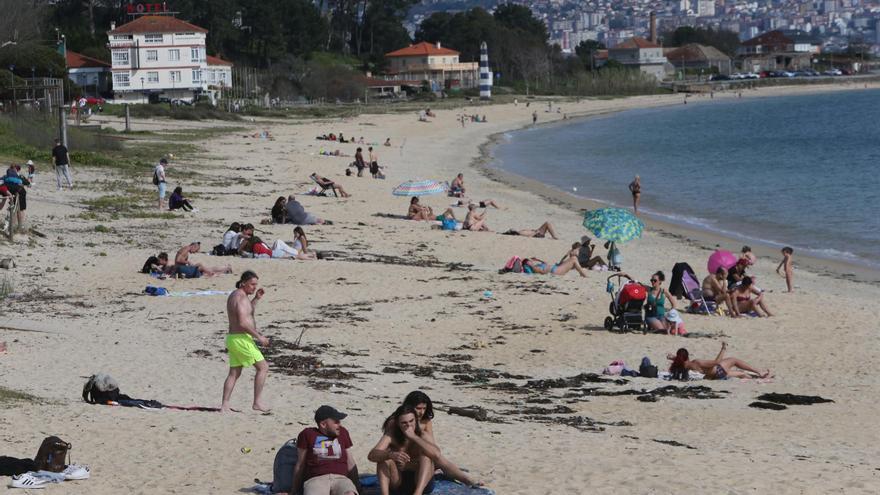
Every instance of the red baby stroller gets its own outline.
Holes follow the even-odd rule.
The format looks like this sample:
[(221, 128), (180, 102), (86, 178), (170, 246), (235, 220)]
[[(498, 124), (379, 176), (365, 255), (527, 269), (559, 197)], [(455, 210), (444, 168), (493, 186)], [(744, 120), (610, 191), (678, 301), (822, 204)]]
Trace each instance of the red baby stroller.
[[(610, 315), (604, 319), (604, 328), (610, 332), (617, 327), (620, 331), (635, 330), (645, 330), (645, 324), (643, 316), (643, 308), (647, 295), (647, 290), (645, 286), (632, 280), (628, 275), (621, 273), (616, 273), (608, 277), (606, 290), (611, 296), (612, 300), (609, 306)], [(619, 290), (615, 293), (615, 286), (611, 279), (615, 277), (619, 278), (624, 277), (629, 280), (621, 286)]]

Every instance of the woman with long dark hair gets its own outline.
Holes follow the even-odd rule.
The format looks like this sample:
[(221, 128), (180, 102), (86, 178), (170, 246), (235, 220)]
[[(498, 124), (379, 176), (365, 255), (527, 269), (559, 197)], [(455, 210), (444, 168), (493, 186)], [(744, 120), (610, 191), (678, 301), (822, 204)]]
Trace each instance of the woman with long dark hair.
[(377, 464), (377, 477), (382, 495), (387, 495), (391, 493), (426, 494), (433, 492), (434, 459), (439, 457), (439, 450), (433, 442), (429, 441), (421, 427), (414, 408), (408, 405), (401, 405), (383, 424), (383, 436), (369, 454), (368, 459)]
[(670, 372), (674, 379), (687, 380), (689, 370), (704, 374), (706, 379), (723, 380), (729, 378), (766, 378), (771, 376), (770, 369), (760, 371), (742, 360), (734, 357), (725, 357), (727, 346), (726, 342), (722, 342), (721, 350), (714, 360), (702, 359), (690, 359), (687, 349), (683, 348), (679, 349), (675, 355), (670, 354), (666, 357), (671, 361)]

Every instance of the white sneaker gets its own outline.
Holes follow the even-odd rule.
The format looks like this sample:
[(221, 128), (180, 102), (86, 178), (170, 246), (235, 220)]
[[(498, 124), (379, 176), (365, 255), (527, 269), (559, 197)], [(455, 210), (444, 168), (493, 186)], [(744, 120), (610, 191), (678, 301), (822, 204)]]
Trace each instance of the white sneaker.
[(46, 480), (35, 477), (32, 473), (28, 472), (23, 474), (12, 477), (8, 487), (12, 488), (35, 489), (43, 489), (48, 483)]
[(90, 478), (90, 469), (86, 466), (71, 464), (66, 467), (61, 473), (66, 481), (71, 480), (84, 480)]

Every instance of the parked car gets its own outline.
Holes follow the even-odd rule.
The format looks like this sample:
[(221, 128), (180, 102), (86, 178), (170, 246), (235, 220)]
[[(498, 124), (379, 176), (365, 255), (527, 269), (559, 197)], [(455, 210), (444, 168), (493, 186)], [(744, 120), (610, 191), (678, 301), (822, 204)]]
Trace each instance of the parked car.
[(106, 103), (104, 98), (98, 97), (86, 97), (86, 103), (89, 105), (103, 105)]
[(856, 72), (850, 69), (839, 69), (843, 76), (844, 75), (854, 75), (855, 73)]
[(823, 72), (824, 75), (833, 76), (839, 76), (843, 74), (839, 69), (833, 68)]
[(711, 81), (726, 81), (731, 79), (731, 77), (727, 75), (723, 74), (714, 74), (708, 79)]

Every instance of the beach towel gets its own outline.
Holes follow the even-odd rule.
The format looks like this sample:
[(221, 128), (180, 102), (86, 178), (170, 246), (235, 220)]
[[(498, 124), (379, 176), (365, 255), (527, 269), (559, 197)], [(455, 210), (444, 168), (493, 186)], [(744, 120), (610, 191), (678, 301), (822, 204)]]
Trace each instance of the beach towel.
[[(453, 481), (442, 475), (435, 475), (434, 480), (434, 488), (431, 495), (496, 495), (493, 490), (483, 487), (469, 487), (460, 483)], [(376, 475), (362, 475), (360, 478), (361, 488), (360, 495), (379, 495), (380, 492)], [(251, 491), (264, 495), (272, 495), (271, 484), (259, 482), (251, 488)]]
[(144, 293), (154, 296), (183, 297), (205, 296), (226, 295), (231, 294), (231, 291), (215, 290), (187, 291), (168, 291), (166, 288), (162, 287), (147, 286)]

